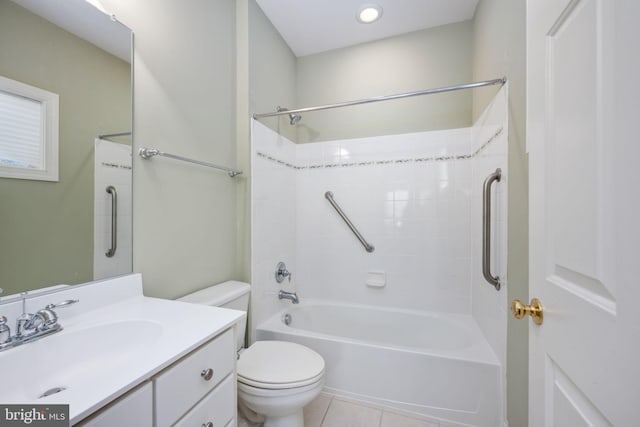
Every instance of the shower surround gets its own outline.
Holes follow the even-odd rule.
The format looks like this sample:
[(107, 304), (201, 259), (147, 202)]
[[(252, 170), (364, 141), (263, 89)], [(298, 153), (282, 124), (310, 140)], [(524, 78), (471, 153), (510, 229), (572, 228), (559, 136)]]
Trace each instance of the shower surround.
[[(277, 300), (278, 290), (296, 291), (301, 300), (320, 300), (431, 313), (443, 313), (469, 316), (478, 326), (502, 367), (506, 360), (506, 286), (507, 126), (506, 85), (472, 127), (468, 128), (296, 145), (255, 120), (252, 131), (252, 331), (291, 303)], [(502, 180), (494, 189), (492, 239), (492, 272), (501, 277), (503, 286), (499, 293), (483, 279), (481, 267), (482, 182), (498, 167), (502, 168)], [(335, 199), (369, 243), (375, 246), (375, 252), (367, 252), (324, 197), (325, 191), (332, 191)], [(277, 261), (284, 261), (293, 274), (292, 281), (277, 284), (273, 278)], [(498, 390), (496, 414), (504, 414), (502, 384)]]

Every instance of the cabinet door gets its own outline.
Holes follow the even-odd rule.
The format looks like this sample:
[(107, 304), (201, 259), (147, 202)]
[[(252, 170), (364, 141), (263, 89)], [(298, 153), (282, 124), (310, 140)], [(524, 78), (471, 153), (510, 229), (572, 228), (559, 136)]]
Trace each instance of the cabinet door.
[(148, 382), (127, 394), (99, 411), (95, 414), (75, 425), (85, 427), (153, 427), (153, 395), (151, 382)]

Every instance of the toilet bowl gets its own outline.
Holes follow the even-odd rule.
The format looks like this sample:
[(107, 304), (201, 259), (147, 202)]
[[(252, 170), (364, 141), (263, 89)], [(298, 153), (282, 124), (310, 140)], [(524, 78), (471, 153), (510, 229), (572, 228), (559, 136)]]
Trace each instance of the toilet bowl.
[(266, 390), (238, 383), (238, 401), (240, 410), (249, 421), (256, 422), (263, 422), (265, 427), (302, 427), (304, 423), (303, 408), (318, 396), (324, 384), (324, 379), (320, 382), (299, 388), (275, 390)]
[[(325, 361), (318, 353), (300, 344), (282, 341), (258, 341), (242, 351), (245, 332), (245, 323), (237, 324), (237, 348), (240, 354), (237, 365), (238, 406), (245, 417), (251, 422), (263, 422), (265, 427), (304, 427), (303, 408), (318, 396), (324, 386), (325, 370)], [(179, 299), (186, 302), (237, 309), (247, 312), (250, 286), (246, 283), (231, 281), (210, 287)]]
[(258, 341), (242, 353), (237, 365), (238, 373), (238, 398), (242, 412), (251, 421), (264, 423), (265, 427), (294, 427), (303, 425), (303, 408), (319, 394), (324, 384), (324, 370), (325, 366), (323, 358), (315, 352), (299, 344), (280, 341)]

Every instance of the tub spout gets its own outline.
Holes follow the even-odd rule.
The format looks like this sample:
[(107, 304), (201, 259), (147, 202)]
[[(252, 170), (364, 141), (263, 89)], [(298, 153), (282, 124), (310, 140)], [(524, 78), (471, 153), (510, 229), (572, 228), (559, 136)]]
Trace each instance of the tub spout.
[(293, 304), (297, 304), (299, 303), (299, 299), (296, 293), (294, 292), (288, 292), (281, 290), (280, 289), (278, 296), (279, 299), (286, 299), (290, 300)]

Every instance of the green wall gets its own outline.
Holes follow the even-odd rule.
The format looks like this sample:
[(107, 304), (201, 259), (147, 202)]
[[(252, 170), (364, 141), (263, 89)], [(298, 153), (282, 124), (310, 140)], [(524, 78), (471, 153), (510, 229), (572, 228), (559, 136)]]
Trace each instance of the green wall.
[[(518, 298), (523, 301), (528, 301), (528, 160), (525, 144), (525, 28), (525, 0), (481, 0), (475, 14), (473, 31), (474, 49), (473, 72), (474, 81), (504, 76), (509, 79), (509, 165), (508, 188), (508, 242), (509, 252), (507, 282), (506, 288), (508, 301)], [(507, 416), (510, 426), (526, 426), (528, 422), (528, 322), (515, 319), (509, 314), (507, 325)], [(495, 87), (474, 90), (473, 105), (474, 117), (480, 114), (495, 92)]]
[[(250, 106), (251, 112), (258, 113), (275, 111), (278, 106), (291, 109), (298, 107), (296, 96), (296, 86), (298, 66), (298, 60), (277, 31), (261, 10), (254, 0), (249, 0), (249, 48)], [(287, 115), (276, 118), (269, 118), (261, 119), (262, 123), (283, 135), (291, 140), (296, 141), (296, 126), (289, 126), (289, 119)]]
[[(253, 0), (249, 0), (249, 36), (250, 112), (258, 113), (275, 111), (277, 106), (297, 108), (314, 106), (470, 82), (472, 78), (472, 25), (470, 21), (413, 32), (381, 40), (296, 58), (279, 34)], [(290, 126), (288, 116), (261, 119), (262, 123), (298, 143), (463, 127), (471, 125), (471, 94), (467, 91), (458, 92), (304, 114), (301, 122), (296, 126)]]
[(7, 295), (25, 290), (62, 283), (73, 284), (93, 280), (93, 208), (94, 138), (99, 134), (126, 131), (131, 128), (131, 84), (130, 65), (7, 0), (0, 0), (0, 75), (59, 94), (59, 182), (50, 182), (0, 178), (0, 224), (2, 237), (0, 241), (0, 285)]
[[(141, 147), (152, 147), (170, 153), (233, 167), (237, 165), (236, 93), (237, 69), (236, 0), (191, 0), (187, 2), (171, 0), (100, 0), (104, 7), (132, 30), (135, 36), (134, 117), (134, 154)], [(145, 295), (164, 298), (175, 298), (222, 281), (240, 278), (238, 254), (240, 221), (237, 202), (239, 190), (247, 178), (244, 174), (231, 179), (225, 172), (166, 158), (146, 160), (133, 156), (133, 271), (143, 274)]]
[[(470, 82), (472, 78), (472, 23), (468, 21), (409, 33), (385, 39), (298, 58), (296, 96), (298, 107), (306, 107), (414, 91)], [(471, 95), (469, 91), (461, 91), (316, 112), (305, 114), (298, 126), (297, 142), (307, 142), (466, 127), (471, 125)]]

